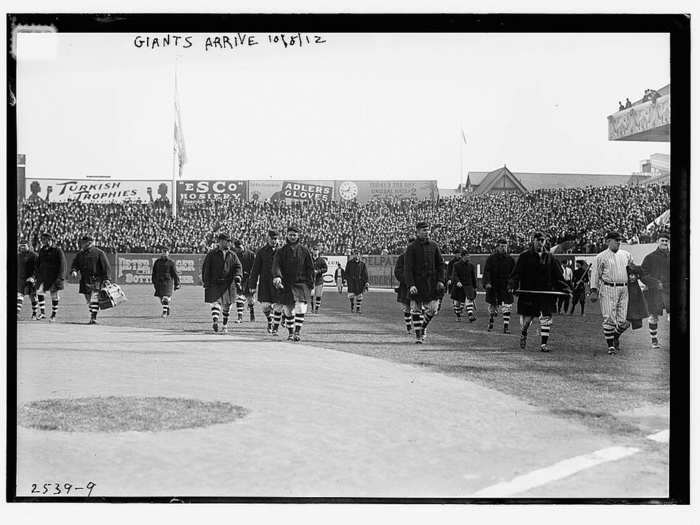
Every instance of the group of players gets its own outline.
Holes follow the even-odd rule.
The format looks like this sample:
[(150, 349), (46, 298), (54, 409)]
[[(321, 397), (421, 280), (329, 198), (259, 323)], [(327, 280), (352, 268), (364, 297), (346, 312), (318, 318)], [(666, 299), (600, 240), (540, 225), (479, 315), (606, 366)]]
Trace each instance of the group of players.
[[(663, 233), (658, 236), (658, 247), (637, 267), (628, 252), (620, 249), (620, 235), (611, 231), (606, 237), (608, 248), (599, 254), (587, 270), (579, 260), (575, 271), (561, 264), (545, 247), (545, 235), (533, 233), (531, 247), (519, 255), (517, 261), (508, 254), (507, 240), (501, 239), (485, 264), (482, 280), (489, 312), (488, 331), (492, 331), (499, 312), (503, 317), (503, 333), (510, 333), (510, 317), (515, 294), (518, 298), (517, 311), (520, 317), (520, 348), (526, 349), (529, 329), (536, 317), (539, 321), (540, 350), (548, 353), (553, 314), (559, 310), (562, 299), (573, 297), (572, 312), (578, 302), (582, 313), (589, 282), (591, 302), (600, 300), (604, 338), (610, 355), (620, 350), (620, 337), (629, 327), (638, 328), (647, 316), (652, 348), (659, 348), (658, 317), (669, 310), (669, 236)], [(232, 241), (227, 233), (219, 233), (215, 247), (206, 254), (202, 268), (204, 299), (211, 307), (212, 329), (216, 332), (226, 332), (233, 302), (237, 308), (237, 323), (242, 323), (244, 308), (247, 303), (251, 321), (255, 321), (255, 295), (267, 320), (267, 333), (277, 336), (280, 325), (287, 328), (289, 341), (298, 341), (309, 305), (312, 313), (319, 313), (327, 265), (318, 245), (310, 250), (300, 242), (300, 232), (298, 226), (290, 225), (282, 244), (276, 231), (270, 229), (265, 245), (254, 254), (238, 240)], [(394, 274), (400, 285), (395, 289), (402, 310), (407, 333), (415, 333), (416, 344), (424, 343), (429, 324), (440, 309), (445, 293), (449, 293), (457, 320), (461, 320), (465, 307), (468, 321), (475, 322), (476, 271), (465, 250), (446, 265), (437, 243), (430, 239), (428, 222), (418, 222), (405, 251), (397, 258)], [(52, 303), (50, 322), (55, 321), (64, 284), (66, 257), (44, 232), (38, 254), (30, 250), (27, 241), (20, 241), (18, 254), (17, 315), (19, 321), (25, 294), (32, 299), (32, 319), (45, 319), (45, 294), (50, 292)], [(92, 238), (87, 235), (81, 238), (81, 250), (72, 261), (71, 274), (80, 277), (79, 292), (84, 295), (90, 314), (89, 324), (95, 324), (99, 308), (99, 294), (109, 282), (110, 266), (105, 253), (94, 245)], [(356, 252), (342, 269), (339, 264), (335, 272), (339, 292), (347, 284), (350, 312), (360, 314), (364, 295), (370, 289), (367, 267)], [(174, 261), (165, 247), (152, 267), (152, 282), (162, 306), (162, 317), (169, 318), (173, 293), (181, 285)]]

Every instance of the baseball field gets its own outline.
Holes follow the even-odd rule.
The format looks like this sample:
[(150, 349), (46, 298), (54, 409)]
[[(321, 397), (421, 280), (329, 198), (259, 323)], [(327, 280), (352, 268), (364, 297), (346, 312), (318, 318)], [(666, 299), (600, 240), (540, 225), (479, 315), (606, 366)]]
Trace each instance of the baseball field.
[(370, 291), (365, 297), (362, 315), (351, 313), (346, 295), (327, 289), (319, 314), (307, 314), (300, 343), (287, 342), (284, 328), (276, 338), (266, 333), (264, 317), (256, 304), (257, 322), (230, 323), (229, 334), (212, 333), (210, 312), (200, 287), (185, 287), (175, 293), (170, 319), (160, 319), (161, 308), (149, 285), (125, 286), (128, 302), (100, 313), (97, 326), (87, 325), (88, 308), (73, 286), (63, 293), (57, 324), (32, 320), (28, 300), (18, 324), (17, 373), (17, 495), (32, 497), (151, 497), (226, 496), (230, 497), (589, 498), (661, 498), (668, 497), (669, 455), (669, 366), (668, 321), (660, 321), (661, 349), (651, 350), (647, 327), (624, 334), (619, 355), (607, 356), (598, 305), (588, 304), (586, 315), (554, 315), (549, 353), (540, 353), (537, 326), (531, 327), (527, 350), (520, 350), (518, 319), (514, 314), (509, 335), (503, 334), (500, 316), (493, 332), (486, 332), (488, 316), (482, 294), (477, 299), (477, 322), (456, 322), (449, 300), (431, 324), (425, 345), (416, 345), (405, 329), (402, 314), (391, 291)]

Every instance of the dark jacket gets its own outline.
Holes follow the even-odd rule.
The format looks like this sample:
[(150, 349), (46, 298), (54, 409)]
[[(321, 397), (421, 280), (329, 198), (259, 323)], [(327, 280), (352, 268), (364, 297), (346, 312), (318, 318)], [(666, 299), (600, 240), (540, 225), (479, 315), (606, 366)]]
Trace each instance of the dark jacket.
[(324, 284), (323, 277), (328, 270), (327, 262), (325, 258), (320, 256), (313, 260), (314, 269), (315, 273), (314, 283), (316, 286)]
[(63, 252), (59, 247), (41, 247), (38, 256), (38, 283), (43, 285), (44, 291), (54, 291), (64, 289), (64, 283), (66, 271), (66, 259)]
[(79, 293), (84, 294), (89, 294), (93, 292), (99, 292), (103, 285), (104, 281), (109, 279), (111, 269), (106, 254), (100, 249), (92, 246), (77, 253), (72, 263), (71, 271), (76, 271), (80, 273)]
[(23, 252), (18, 252), (17, 257), (17, 267), (18, 271), (17, 280), (17, 292), (26, 295), (33, 294), (36, 289), (36, 284), (27, 284), (26, 281), (29, 278), (37, 279), (38, 273), (38, 255), (34, 252), (30, 250)]
[(291, 244), (287, 242), (284, 246), (277, 250), (273, 257), (272, 272), (273, 279), (277, 277), (282, 279), (283, 290), (279, 290), (279, 302), (284, 305), (290, 306), (297, 302), (309, 302), (314, 281), (314, 268), (311, 254), (309, 250), (298, 242)]
[(452, 279), (453, 271), (455, 263), (459, 260), (460, 256), (455, 256), (448, 262), (446, 267), (447, 291), (449, 293), (451, 293), (453, 284)]
[(343, 282), (344, 280), (344, 269), (341, 267), (336, 267), (334, 274), (334, 278), (336, 281), (339, 277)]
[(397, 258), (394, 269), (394, 275), (400, 285), (394, 290), (397, 294), (397, 302), (407, 305), (410, 304), (410, 299), (407, 287), (405, 281), (405, 251)]
[(347, 287), (348, 293), (361, 294), (365, 292), (368, 281), (368, 273), (366, 264), (361, 260), (356, 261), (352, 259), (347, 262), (345, 270), (345, 279), (347, 283)]
[(658, 248), (646, 256), (643, 261), (641, 267), (641, 279), (648, 289), (644, 292), (650, 313), (656, 315), (662, 315), (664, 307), (668, 313), (670, 310), (670, 260), (669, 251), (663, 251)]
[(436, 300), (443, 295), (436, 288), (438, 283), (446, 283), (446, 266), (437, 244), (430, 240), (423, 241), (417, 239), (408, 246), (405, 255), (405, 268), (404, 272), (406, 284), (409, 290), (414, 285), (419, 292), (410, 298), (419, 302), (427, 302)]
[[(451, 299), (464, 303), (465, 299), (472, 301), (476, 298), (476, 292), (477, 282), (475, 266), (469, 261), (465, 262), (460, 260), (453, 265), (453, 272), (451, 277), (452, 283)], [(462, 288), (458, 287), (456, 283), (462, 283)]]
[(257, 289), (257, 296), (259, 302), (279, 303), (279, 294), (272, 284), (272, 270), (273, 258), (276, 250), (268, 245), (265, 245), (257, 251), (248, 281), (249, 289)]
[[(558, 291), (570, 294), (570, 288), (564, 280), (561, 266), (551, 253), (544, 251), (541, 256), (531, 248), (520, 254), (511, 275), (510, 284), (513, 290), (520, 289), (534, 291)], [(554, 310), (557, 296), (551, 295), (520, 294), (518, 301), (518, 313), (531, 316), (531, 312), (543, 309)]]
[(242, 266), (242, 283), (241, 287), (246, 294), (250, 293), (249, 292), (249, 277), (254, 263), (255, 257), (255, 253), (249, 250), (234, 250)]
[(229, 250), (223, 251), (217, 247), (207, 253), (204, 260), (202, 270), (202, 279), (205, 292), (205, 302), (210, 303), (214, 302), (220, 299), (229, 290), (231, 302), (235, 300), (237, 293), (235, 278), (242, 279), (242, 268), (239, 260), (235, 253)]
[(641, 267), (635, 266), (628, 266), (628, 305), (626, 318), (630, 323), (633, 329), (637, 329), (642, 327), (642, 320), (649, 316), (647, 305), (644, 295), (639, 285), (639, 279), (643, 273)]
[[(488, 257), (485, 263), (482, 279), (482, 285), (486, 291), (486, 302), (490, 304), (512, 304), (513, 300), (513, 295), (508, 291), (509, 287), (509, 280), (515, 266), (515, 260), (508, 254), (495, 252)], [(485, 287), (491, 285), (488, 289)]]
[(162, 256), (154, 262), (152, 270), (152, 280), (155, 290), (154, 296), (159, 297), (172, 296), (174, 288), (180, 288), (180, 280), (176, 270), (176, 264), (172, 259)]

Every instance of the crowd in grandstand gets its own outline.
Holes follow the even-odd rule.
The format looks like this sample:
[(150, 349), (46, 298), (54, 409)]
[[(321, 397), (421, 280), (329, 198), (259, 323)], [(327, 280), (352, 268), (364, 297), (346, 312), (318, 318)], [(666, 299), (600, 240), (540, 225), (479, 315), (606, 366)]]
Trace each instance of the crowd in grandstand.
[(173, 253), (203, 253), (211, 246), (217, 233), (224, 231), (253, 248), (264, 245), (265, 233), (271, 228), (282, 230), (290, 223), (298, 224), (302, 232), (302, 240), (309, 244), (322, 242), (326, 254), (344, 254), (357, 249), (363, 254), (400, 253), (405, 248), (407, 235), (419, 220), (427, 220), (436, 228), (431, 236), (446, 253), (455, 253), (463, 247), (472, 253), (489, 253), (499, 237), (507, 238), (512, 253), (526, 248), (532, 231), (539, 230), (547, 234), (552, 245), (563, 243), (564, 251), (571, 253), (594, 253), (603, 250), (606, 231), (617, 230), (627, 242), (644, 242), (647, 238), (646, 226), (670, 207), (670, 187), (666, 185), (618, 186), (535, 190), (527, 194), (507, 193), (467, 194), (435, 201), (379, 200), (365, 203), (303, 202), (204, 201), (182, 206), (175, 218), (168, 206), (139, 203), (106, 204), (48, 203), (41, 201), (25, 201), (18, 204), (18, 233), (34, 244), (41, 232), (50, 232), (65, 251), (78, 251), (81, 234), (93, 234), (97, 245), (109, 251), (128, 252), (158, 252), (165, 243)]

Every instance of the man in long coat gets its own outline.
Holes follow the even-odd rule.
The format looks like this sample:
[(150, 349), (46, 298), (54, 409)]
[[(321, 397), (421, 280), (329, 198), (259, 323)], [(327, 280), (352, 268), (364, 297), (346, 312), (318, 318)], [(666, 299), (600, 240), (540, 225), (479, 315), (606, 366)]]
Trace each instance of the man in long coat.
[(469, 260), (469, 253), (465, 250), (461, 250), (459, 259), (453, 266), (453, 272), (451, 277), (452, 285), (451, 297), (454, 305), (454, 310), (458, 321), (460, 321), (463, 307), (466, 302), (467, 313), (469, 321), (472, 322), (476, 320), (474, 313), (474, 301), (476, 298), (476, 292), (477, 282), (475, 266)]
[[(406, 251), (404, 250), (399, 256), (396, 261), (394, 269), (394, 275), (400, 285), (394, 289), (397, 294), (397, 302), (401, 304), (406, 328), (409, 335), (412, 333), (412, 320), (410, 304), (410, 299), (407, 286), (405, 280), (405, 257)], [(408, 245), (414, 242), (416, 238), (413, 234), (408, 239)]]
[(37, 309), (36, 286), (38, 263), (38, 256), (34, 251), (30, 250), (28, 241), (23, 239), (19, 242), (17, 258), (17, 320), (20, 320), (20, 316), (23, 305), (25, 295), (29, 295), (31, 300), (32, 310), (32, 319), (37, 320)]
[(348, 296), (350, 303), (350, 311), (360, 314), (364, 294), (369, 288), (369, 281), (367, 267), (365, 263), (361, 260), (361, 254), (357, 250), (352, 259), (347, 262), (345, 270), (345, 279), (347, 284)]
[(646, 286), (645, 296), (649, 312), (649, 330), (651, 338), (652, 348), (656, 349), (660, 348), (658, 337), (658, 317), (663, 314), (664, 308), (670, 315), (670, 239), (668, 233), (662, 232), (657, 237), (657, 249), (645, 257), (641, 265), (642, 271), (641, 280)]
[(236, 239), (234, 242), (234, 250), (242, 266), (242, 284), (236, 299), (237, 313), (237, 323), (242, 322), (244, 307), (247, 303), (251, 322), (255, 322), (254, 305), (254, 295), (250, 293), (250, 288), (248, 281), (255, 257), (255, 253), (246, 248), (242, 240)]
[(89, 324), (96, 324), (97, 315), (99, 310), (99, 292), (109, 279), (111, 269), (105, 253), (100, 249), (93, 245), (93, 238), (89, 235), (84, 235), (81, 239), (81, 251), (77, 254), (73, 260), (71, 268), (71, 274), (74, 278), (80, 273), (79, 293), (83, 294), (89, 307), (90, 319)]
[(430, 321), (437, 313), (439, 299), (445, 291), (446, 271), (445, 264), (438, 245), (429, 239), (429, 227), (427, 222), (420, 221), (416, 226), (416, 240), (408, 246), (405, 255), (405, 263), (404, 278), (409, 290), (410, 304), (413, 323), (416, 336), (416, 343), (423, 343), (425, 338), (425, 332)]
[(154, 262), (152, 270), (152, 283), (155, 289), (154, 296), (159, 298), (162, 306), (162, 318), (169, 317), (171, 310), (171, 300), (174, 290), (180, 289), (180, 279), (176, 269), (176, 264), (169, 256), (169, 248), (163, 245), (161, 256)]
[(45, 292), (50, 293), (52, 304), (52, 312), (48, 322), (55, 322), (60, 300), (59, 291), (64, 289), (64, 283), (66, 271), (66, 259), (63, 250), (53, 244), (51, 235), (48, 233), (41, 233), (41, 242), (42, 246), (39, 251), (38, 258), (38, 280), (39, 288), (37, 293), (39, 310), (39, 319), (45, 318)]
[(290, 225), (287, 229), (287, 237), (285, 245), (275, 252), (272, 265), (273, 285), (278, 289), (283, 310), (289, 332), (288, 340), (300, 341), (300, 333), (311, 296), (314, 280), (314, 267), (310, 251), (299, 242), (299, 228), (295, 225)]
[(322, 299), (324, 284), (324, 276), (328, 270), (327, 261), (321, 254), (321, 245), (317, 244), (312, 251), (312, 258), (315, 272), (314, 277), (314, 296), (315, 300), (312, 304), (314, 313), (318, 313)]
[(510, 276), (515, 266), (515, 260), (508, 253), (508, 247), (507, 240), (503, 238), (497, 240), (495, 252), (488, 257), (485, 264), (481, 283), (486, 291), (486, 300), (489, 311), (489, 317), (488, 332), (493, 329), (494, 320), (500, 311), (503, 316), (503, 333), (510, 333), (509, 327), (513, 300), (513, 295), (509, 290), (509, 282)]
[(242, 280), (242, 268), (238, 257), (230, 249), (230, 238), (227, 234), (222, 232), (217, 236), (218, 246), (207, 253), (204, 260), (202, 270), (202, 279), (205, 292), (205, 302), (211, 304), (211, 312), (214, 333), (219, 331), (219, 317), (223, 312), (223, 332), (227, 332), (227, 325), (231, 306), (237, 295), (237, 288), (241, 286)]
[(273, 335), (277, 335), (282, 315), (282, 307), (277, 289), (273, 285), (272, 266), (274, 255), (278, 248), (278, 233), (273, 230), (269, 230), (267, 236), (267, 244), (257, 251), (248, 281), (249, 292), (252, 294), (256, 293), (264, 314), (267, 320), (267, 332)]

